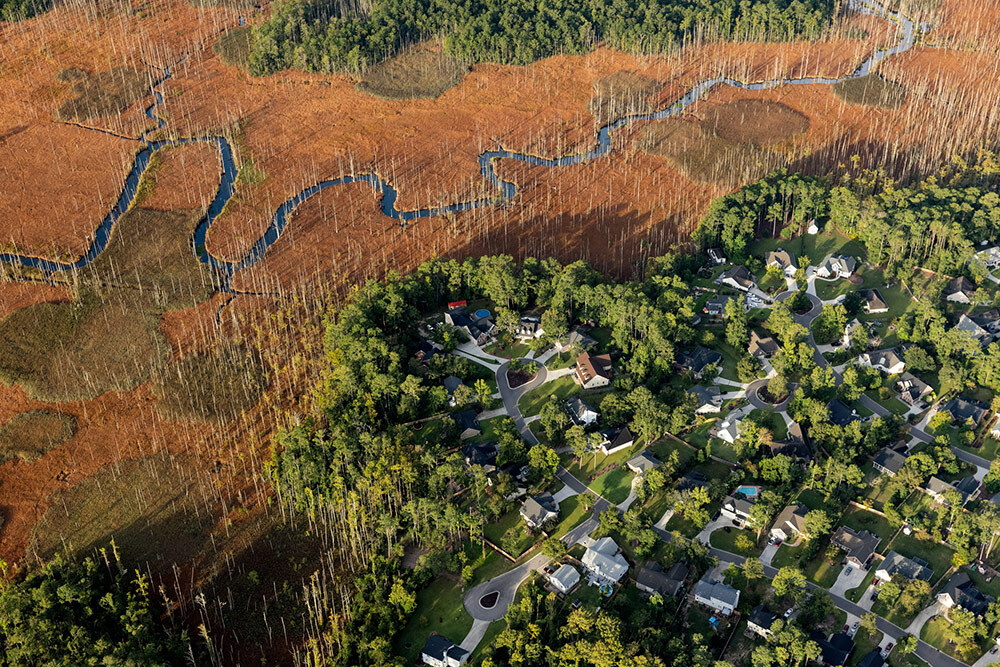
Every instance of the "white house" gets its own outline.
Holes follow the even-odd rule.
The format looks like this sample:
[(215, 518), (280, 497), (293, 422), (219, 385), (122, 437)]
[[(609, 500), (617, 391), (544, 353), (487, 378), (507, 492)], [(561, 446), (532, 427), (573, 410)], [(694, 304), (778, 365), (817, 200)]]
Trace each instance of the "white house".
[(590, 581), (596, 585), (605, 584), (615, 584), (626, 574), (629, 568), (629, 563), (619, 552), (619, 548), (612, 538), (604, 537), (588, 547), (580, 561), (588, 571)]
[(985, 250), (978, 252), (974, 257), (981, 265), (987, 269), (991, 270), (1000, 265), (1000, 247), (992, 247)]
[(568, 412), (573, 423), (577, 425), (586, 427), (595, 423), (599, 417), (599, 413), (578, 396), (571, 396), (565, 403)]
[(779, 248), (778, 250), (767, 252), (765, 258), (766, 266), (771, 267), (777, 267), (786, 277), (793, 277), (797, 270), (794, 258), (788, 251)]
[(785, 506), (783, 511), (779, 514), (770, 532), (772, 536), (787, 542), (798, 535), (806, 532), (805, 525), (805, 517), (808, 511), (805, 506), (797, 504)]
[(470, 653), (442, 635), (433, 634), (429, 637), (422, 650), (421, 657), (423, 663), (432, 667), (460, 667), (466, 663), (469, 657)]
[(976, 285), (970, 280), (964, 276), (960, 276), (951, 280), (945, 288), (943, 294), (946, 301), (955, 303), (966, 304), (970, 304), (976, 290)]
[(717, 437), (732, 445), (740, 436), (740, 427), (741, 421), (737, 418), (733, 418), (727, 417), (718, 428)]
[(890, 375), (902, 373), (905, 368), (905, 362), (891, 349), (884, 349), (875, 351), (862, 353), (857, 359), (861, 365), (870, 367)]
[(606, 386), (610, 383), (612, 376), (612, 363), (609, 355), (592, 355), (585, 350), (577, 359), (575, 373), (575, 381), (585, 389), (593, 389)]
[(696, 601), (709, 607), (726, 616), (731, 615), (738, 605), (740, 594), (739, 590), (720, 582), (706, 578), (697, 582), (693, 591), (694, 597)]
[(563, 563), (549, 576), (549, 581), (553, 588), (564, 594), (569, 593), (577, 584), (581, 578), (579, 571), (571, 565)]
[(716, 281), (722, 284), (731, 287), (740, 291), (746, 292), (755, 286), (755, 282), (751, 273), (745, 266), (739, 265), (731, 268), (724, 272)]
[(527, 342), (541, 337), (545, 333), (541, 326), (539, 319), (534, 317), (522, 317), (515, 330), (515, 337), (522, 342)]
[(699, 414), (717, 413), (721, 412), (723, 401), (722, 393), (719, 387), (714, 384), (710, 386), (696, 385), (690, 388), (687, 393), (694, 397), (696, 405), (695, 412)]
[(864, 326), (859, 320), (854, 319), (846, 325), (842, 345), (845, 348), (849, 348), (851, 345), (856, 332)]
[(852, 257), (841, 255), (828, 255), (816, 270), (816, 275), (821, 278), (841, 278), (846, 279), (851, 277), (856, 269), (857, 265), (857, 260)]

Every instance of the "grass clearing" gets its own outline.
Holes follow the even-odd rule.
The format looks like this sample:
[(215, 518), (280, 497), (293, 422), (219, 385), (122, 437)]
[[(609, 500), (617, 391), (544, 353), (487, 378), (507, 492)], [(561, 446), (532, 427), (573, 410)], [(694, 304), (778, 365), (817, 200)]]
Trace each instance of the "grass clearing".
[(747, 145), (759, 148), (771, 144), (775, 144), (807, 131), (810, 125), (808, 117), (782, 103), (756, 99), (746, 99), (710, 107), (704, 113), (703, 125), (719, 138), (742, 145)]
[(839, 525), (847, 526), (856, 531), (865, 530), (877, 536), (881, 539), (883, 544), (887, 544), (895, 534), (896, 530), (891, 526), (886, 518), (875, 513), (858, 508), (850, 508), (840, 519)]
[(920, 633), (920, 639), (955, 659), (971, 664), (975, 662), (989, 647), (992, 642), (989, 637), (983, 639), (979, 645), (972, 644), (966, 652), (959, 651), (959, 647), (951, 639), (956, 635), (952, 630), (952, 624), (945, 616), (935, 616), (924, 625)]
[(410, 665), (414, 664), (419, 658), (421, 650), (428, 636), (435, 632), (460, 643), (471, 628), (473, 619), (465, 610), (463, 604), (463, 596), (464, 590), (460, 581), (447, 576), (440, 576), (417, 593), (417, 606), (397, 640), (397, 646)]
[(241, 414), (256, 404), (263, 392), (265, 384), (263, 367), (256, 355), (247, 348), (237, 345), (226, 345), (207, 352), (197, 353), (164, 368), (154, 379), (152, 390), (157, 399), (156, 408), (160, 413), (169, 418), (221, 423), (239, 418)]
[(417, 47), (402, 52), (369, 68), (356, 86), (359, 91), (382, 98), (394, 100), (403, 100), (419, 98), (435, 98), (458, 84), (469, 69), (467, 64), (443, 53), (424, 48)]
[(106, 71), (93, 74), (86, 73), (75, 81), (72, 90), (75, 96), (61, 104), (56, 113), (57, 121), (82, 121), (119, 114), (134, 102), (150, 94), (152, 79), (149, 70), (126, 66), (119, 66)]
[(103, 298), (85, 289), (74, 302), (39, 304), (13, 312), (0, 322), (0, 378), (4, 383), (21, 385), (34, 399), (49, 401), (71, 400), (91, 398), (111, 390), (130, 390), (146, 381), (153, 367), (167, 358), (169, 348), (159, 329), (159, 309), (151, 306), (137, 294), (121, 291)]
[(850, 104), (888, 108), (894, 109), (900, 107), (906, 102), (907, 90), (903, 85), (886, 79), (879, 74), (875, 73), (864, 77), (849, 79), (838, 83), (833, 86), (833, 92), (836, 97)]
[(484, 531), (486, 538), (501, 548), (504, 535), (511, 529), (519, 529), (516, 546), (513, 550), (509, 551), (510, 555), (516, 558), (522, 554), (536, 541), (536, 537), (529, 533), (518, 509), (513, 509), (505, 514), (497, 521), (486, 525)]
[(249, 71), (252, 33), (252, 28), (247, 26), (240, 28), (236, 28), (223, 32), (212, 48), (213, 52), (227, 65), (237, 67), (245, 71)]
[(198, 502), (201, 487), (190, 472), (199, 466), (189, 457), (173, 458), (162, 454), (131, 460), (106, 467), (64, 491), (57, 492), (50, 507), (33, 529), (28, 553), (45, 560), (64, 547), (75, 553), (87, 553), (98, 547), (106, 547), (112, 537), (124, 562), (131, 565), (150, 564), (154, 571), (169, 572), (172, 564), (190, 561), (205, 545), (214, 519)]
[[(526, 417), (537, 415), (548, 400), (554, 399), (562, 402), (572, 395), (580, 391), (580, 387), (575, 382), (573, 376), (569, 375), (545, 383), (522, 396), (519, 402), (519, 407), (522, 413)], [(585, 394), (583, 399), (587, 399)]]
[(552, 536), (560, 538), (584, 521), (590, 513), (584, 506), (579, 495), (574, 495), (562, 501), (559, 505), (559, 514), (560, 518), (557, 527), (552, 531)]
[(24, 461), (36, 460), (52, 449), (73, 437), (77, 428), (76, 418), (72, 415), (63, 413), (40, 410), (18, 413), (0, 429), (0, 461), (8, 460), (16, 457)]
[[(744, 556), (759, 556), (763, 549), (757, 545), (756, 534), (752, 531), (739, 529), (734, 526), (726, 526), (718, 530), (712, 532), (710, 536), (710, 546), (732, 553)], [(744, 535), (752, 541), (752, 546), (748, 549), (742, 549), (737, 546), (736, 541), (740, 535)]]

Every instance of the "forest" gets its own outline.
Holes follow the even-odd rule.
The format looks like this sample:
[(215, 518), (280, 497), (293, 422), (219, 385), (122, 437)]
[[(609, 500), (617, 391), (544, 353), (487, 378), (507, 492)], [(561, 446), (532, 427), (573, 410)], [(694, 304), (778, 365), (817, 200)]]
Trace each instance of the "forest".
[(313, 72), (358, 71), (387, 58), (414, 43), (431, 38), (443, 38), (445, 52), (467, 61), (524, 64), (555, 54), (584, 54), (601, 41), (628, 52), (663, 52), (693, 38), (729, 40), (781, 40), (817, 38), (832, 21), (835, 3), (830, 0), (769, 0), (765, 2), (726, 0), (701, 0), (695, 3), (676, 0), (554, 0), (374, 0), (366, 9), (330, 0), (289, 0), (277, 6), (267, 22), (254, 28), (250, 61), (252, 73), (262, 75), (293, 67)]
[(23, 20), (45, 12), (52, 6), (51, 0), (0, 0), (0, 20), (9, 21)]

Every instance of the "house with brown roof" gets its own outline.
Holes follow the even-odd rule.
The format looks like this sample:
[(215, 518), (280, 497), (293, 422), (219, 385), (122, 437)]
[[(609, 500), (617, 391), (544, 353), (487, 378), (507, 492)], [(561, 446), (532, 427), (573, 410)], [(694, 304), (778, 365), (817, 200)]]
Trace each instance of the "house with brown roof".
[(862, 568), (872, 559), (880, 542), (880, 538), (867, 531), (856, 532), (848, 526), (840, 526), (830, 539), (832, 543), (845, 552), (846, 561), (855, 567)]
[(765, 259), (766, 267), (776, 267), (786, 276), (791, 277), (795, 274), (797, 269), (794, 258), (787, 250), (779, 249), (765, 253)]
[(611, 359), (609, 355), (592, 355), (585, 350), (577, 359), (575, 375), (576, 381), (585, 389), (592, 389), (606, 386), (610, 383), (612, 375)]
[(808, 509), (805, 505), (796, 504), (792, 504), (785, 507), (778, 516), (770, 532), (772, 536), (787, 542), (806, 532), (805, 519)]
[(889, 308), (888, 305), (876, 289), (866, 289), (858, 291), (862, 299), (865, 312), (869, 314), (878, 314), (888, 312)]
[(761, 337), (755, 331), (751, 330), (750, 343), (748, 349), (749, 354), (756, 357), (770, 357), (780, 351), (780, 347), (776, 340), (772, 337)]

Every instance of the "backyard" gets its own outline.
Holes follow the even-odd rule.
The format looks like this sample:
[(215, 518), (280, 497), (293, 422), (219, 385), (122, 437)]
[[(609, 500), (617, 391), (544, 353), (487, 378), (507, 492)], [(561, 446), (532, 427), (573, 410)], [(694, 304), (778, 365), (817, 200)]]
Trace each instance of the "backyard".
[(416, 662), (426, 639), (431, 633), (438, 633), (456, 642), (461, 642), (472, 626), (472, 618), (465, 610), (463, 604), (464, 588), (459, 580), (447, 576), (440, 576), (417, 593), (417, 607), (398, 638), (398, 647), (410, 663)]

